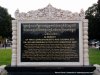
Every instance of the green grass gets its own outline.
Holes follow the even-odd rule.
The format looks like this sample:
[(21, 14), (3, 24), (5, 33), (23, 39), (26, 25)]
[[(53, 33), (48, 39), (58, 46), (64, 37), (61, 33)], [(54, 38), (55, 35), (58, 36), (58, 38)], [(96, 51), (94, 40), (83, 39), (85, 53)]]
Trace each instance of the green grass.
[(90, 48), (89, 51), (89, 60), (90, 64), (100, 64), (100, 50), (92, 48)]
[(0, 65), (7, 65), (11, 63), (11, 49), (0, 49)]

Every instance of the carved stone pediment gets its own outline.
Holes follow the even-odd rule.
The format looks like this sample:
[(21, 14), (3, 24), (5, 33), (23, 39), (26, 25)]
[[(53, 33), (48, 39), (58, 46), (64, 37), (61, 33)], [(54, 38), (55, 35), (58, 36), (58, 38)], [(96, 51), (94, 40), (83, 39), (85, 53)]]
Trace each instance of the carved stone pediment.
[(58, 9), (53, 7), (50, 3), (48, 6), (42, 9), (40, 9), (33, 11), (33, 10), (26, 13), (22, 13), (24, 12), (20, 13), (19, 10), (16, 10), (15, 13), (15, 18), (18, 20), (81, 20), (85, 18), (85, 14), (83, 10), (80, 11), (80, 13), (72, 13), (71, 11)]

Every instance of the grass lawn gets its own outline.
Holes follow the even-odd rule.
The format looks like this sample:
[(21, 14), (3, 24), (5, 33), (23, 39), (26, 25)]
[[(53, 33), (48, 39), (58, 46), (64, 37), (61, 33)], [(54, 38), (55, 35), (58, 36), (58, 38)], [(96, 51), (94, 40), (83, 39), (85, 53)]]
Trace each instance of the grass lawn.
[(89, 60), (90, 64), (100, 64), (100, 50), (92, 48), (90, 48), (89, 51)]
[(11, 63), (11, 49), (0, 49), (0, 65), (7, 65)]

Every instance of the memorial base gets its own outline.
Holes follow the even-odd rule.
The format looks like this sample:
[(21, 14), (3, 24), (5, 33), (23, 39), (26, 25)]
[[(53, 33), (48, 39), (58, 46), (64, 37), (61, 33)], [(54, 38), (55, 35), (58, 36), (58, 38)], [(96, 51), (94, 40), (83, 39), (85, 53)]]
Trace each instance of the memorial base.
[(6, 71), (7, 69), (8, 75), (92, 75), (94, 70), (97, 69), (93, 66), (81, 66), (75, 67), (69, 66), (71, 67), (67, 66), (69, 67), (14, 67), (9, 66), (5, 67)]

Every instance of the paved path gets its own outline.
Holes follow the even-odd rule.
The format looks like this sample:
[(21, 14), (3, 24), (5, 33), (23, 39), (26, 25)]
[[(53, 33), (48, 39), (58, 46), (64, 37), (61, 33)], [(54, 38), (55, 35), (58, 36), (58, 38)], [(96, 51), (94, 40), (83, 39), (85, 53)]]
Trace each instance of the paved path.
[(1, 67), (0, 65), (0, 75), (7, 75), (7, 71), (5, 70), (4, 69), (6, 65), (2, 65)]
[(96, 70), (95, 70), (93, 75), (100, 75), (100, 65), (95, 64), (94, 66), (96, 67)]

